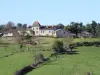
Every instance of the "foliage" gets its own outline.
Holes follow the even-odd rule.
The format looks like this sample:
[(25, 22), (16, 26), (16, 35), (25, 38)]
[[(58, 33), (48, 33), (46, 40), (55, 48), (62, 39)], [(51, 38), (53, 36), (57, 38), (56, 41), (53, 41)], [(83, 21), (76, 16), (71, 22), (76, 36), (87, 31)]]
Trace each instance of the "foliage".
[(9, 21), (6, 26), (6, 29), (12, 29), (13, 26), (14, 28), (14, 23), (10, 21)]
[(60, 53), (64, 52), (63, 46), (63, 42), (58, 40), (56, 40), (53, 45), (52, 48), (55, 53)]
[(64, 68), (62, 69), (63, 75), (84, 75), (87, 73), (85, 72), (90, 72), (90, 75), (100, 75), (100, 70), (99, 72), (100, 67), (99, 65), (100, 61), (99, 58), (100, 60), (100, 50), (99, 50), (100, 48), (96, 47), (88, 47), (84, 46), (86, 47), (80, 47), (75, 50), (78, 50), (80, 54), (74, 55), (61, 55), (61, 59), (60, 57), (61, 60), (58, 60), (48, 64), (49, 65), (44, 65), (44, 66), (38, 69), (35, 70), (37, 71), (32, 71), (27, 74), (28, 75), (61, 75), (60, 70), (61, 72), (61, 68)]
[(78, 23), (79, 22), (72, 22), (71, 22), (69, 27), (68, 25), (68, 30), (71, 32), (76, 34), (76, 35), (81, 32), (83, 31), (84, 27), (82, 22)]
[(20, 22), (19, 24), (18, 22), (17, 27), (18, 30), (22, 28), (22, 24)]
[(65, 26), (61, 23), (60, 22), (57, 26), (58, 29), (63, 29), (64, 27)]
[(0, 32), (3, 32), (5, 26), (4, 25), (0, 25)]
[(35, 64), (39, 63), (44, 61), (44, 55), (41, 53), (36, 53), (38, 54), (34, 54), (34, 60)]

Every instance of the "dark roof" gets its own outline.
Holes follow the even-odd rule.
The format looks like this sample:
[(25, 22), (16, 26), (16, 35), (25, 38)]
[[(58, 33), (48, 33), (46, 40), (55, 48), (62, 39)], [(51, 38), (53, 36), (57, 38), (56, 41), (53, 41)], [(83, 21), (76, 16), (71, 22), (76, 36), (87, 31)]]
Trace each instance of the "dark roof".
[(33, 24), (34, 27), (40, 27), (41, 26), (39, 22), (37, 21), (36, 20)]
[(40, 29), (43, 30), (56, 30), (58, 28), (55, 26), (41, 26)]
[(21, 36), (20, 35), (17, 30), (18, 29), (7, 29), (9, 30), (5, 30), (4, 33), (4, 34), (13, 33), (15, 37), (16, 36), (17, 38), (17, 36)]
[(85, 34), (92, 34), (88, 32), (86, 32), (88, 31), (84, 31), (80, 33)]

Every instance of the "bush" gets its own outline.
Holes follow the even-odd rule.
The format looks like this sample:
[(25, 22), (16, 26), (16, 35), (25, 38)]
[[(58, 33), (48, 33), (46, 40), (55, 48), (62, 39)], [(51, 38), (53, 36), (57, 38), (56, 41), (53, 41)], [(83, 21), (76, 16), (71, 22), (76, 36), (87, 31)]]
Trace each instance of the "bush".
[(86, 46), (92, 46), (92, 43), (90, 42), (83, 42), (83, 45)]
[(36, 64), (44, 61), (44, 59), (45, 59), (43, 54), (41, 53), (38, 54), (37, 53), (34, 57), (35, 61), (34, 59), (35, 63)]
[(83, 46), (83, 43), (82, 42), (78, 42), (77, 41), (76, 46)]
[(94, 46), (99, 47), (100, 46), (100, 42), (99, 41), (95, 41), (93, 42), (76, 42), (75, 45), (78, 46)]
[(56, 40), (53, 45), (52, 48), (55, 53), (60, 53), (64, 52), (63, 43), (62, 41)]

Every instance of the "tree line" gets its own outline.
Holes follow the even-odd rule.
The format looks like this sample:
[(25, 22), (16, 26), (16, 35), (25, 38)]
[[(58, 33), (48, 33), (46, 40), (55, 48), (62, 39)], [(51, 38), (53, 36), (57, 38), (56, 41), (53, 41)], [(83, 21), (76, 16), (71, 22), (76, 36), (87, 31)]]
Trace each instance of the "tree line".
[[(83, 32), (81, 31), (86, 31), (92, 33), (93, 35), (93, 37), (100, 37), (100, 23), (95, 22), (97, 21), (92, 21), (92, 22), (85, 25), (81, 22), (70, 22), (70, 24), (69, 24), (65, 26), (65, 25), (61, 23), (57, 24), (57, 28), (60, 29), (68, 30), (69, 31), (76, 34), (77, 36), (77, 34)], [(9, 21), (6, 25), (0, 25), (0, 32), (1, 32), (5, 29), (15, 28), (20, 29), (27, 29), (25, 28), (30, 27), (32, 26), (27, 26), (27, 24), (17, 23), (17, 24), (16, 26), (13, 22)]]
[(100, 37), (100, 23), (95, 22), (97, 21), (92, 21), (92, 22), (85, 25), (84, 26), (82, 22), (72, 22), (68, 25), (66, 25), (66, 26), (60, 23), (57, 25), (59, 29), (62, 29), (67, 30), (71, 32), (76, 34), (77, 36), (77, 34), (83, 32), (81, 31), (86, 31), (92, 33), (93, 35), (93, 37)]
[(9, 21), (8, 23), (4, 25), (0, 25), (0, 32), (1, 32), (7, 29), (13, 29), (11, 28), (16, 29), (26, 29), (27, 28), (27, 24), (18, 23), (16, 26), (13, 22)]

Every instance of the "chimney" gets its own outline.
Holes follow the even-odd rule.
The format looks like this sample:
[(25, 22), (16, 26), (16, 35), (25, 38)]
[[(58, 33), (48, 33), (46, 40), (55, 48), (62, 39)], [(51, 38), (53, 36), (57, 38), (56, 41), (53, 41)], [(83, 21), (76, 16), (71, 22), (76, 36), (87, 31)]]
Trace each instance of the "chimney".
[(48, 28), (48, 25), (45, 27)]

